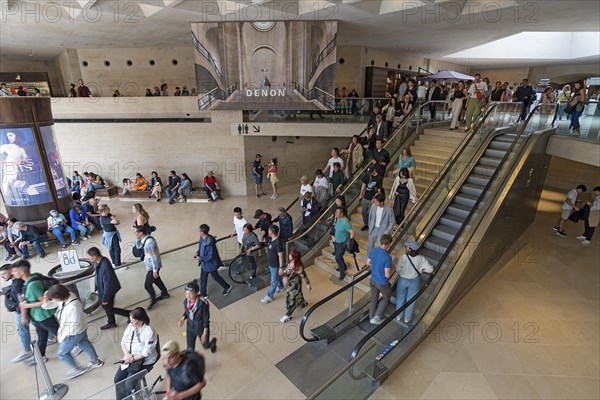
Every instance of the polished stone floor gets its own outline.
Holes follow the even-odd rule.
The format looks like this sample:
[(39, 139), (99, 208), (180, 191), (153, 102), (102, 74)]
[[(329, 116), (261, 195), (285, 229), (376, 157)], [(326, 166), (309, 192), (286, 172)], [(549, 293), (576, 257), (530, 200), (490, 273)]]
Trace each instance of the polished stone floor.
[[(581, 226), (567, 225), (567, 238), (559, 238), (551, 229), (564, 193), (545, 190), (535, 222), (516, 242), (513, 252), (504, 255), (492, 269), (441, 323), (439, 329), (420, 345), (372, 397), (386, 399), (408, 398), (465, 399), (532, 399), (536, 398), (599, 399), (599, 270), (600, 250), (597, 236), (589, 247), (583, 249), (574, 237), (580, 234)], [(207, 359), (207, 386), (202, 393), (204, 399), (297, 399), (305, 396), (274, 366), (304, 343), (298, 336), (299, 311), (285, 326), (278, 322), (284, 310), (284, 296), (279, 295), (272, 304), (261, 305), (262, 290), (223, 308), (211, 307), (212, 329), (220, 344), (216, 354), (201, 350)], [(274, 214), (277, 207), (288, 204), (297, 191), (293, 189), (284, 190), (279, 199), (233, 198), (214, 204), (188, 204), (144, 203), (158, 229), (155, 233), (162, 252), (197, 240), (196, 228), (202, 222), (208, 223), (217, 237), (232, 232), (232, 207), (242, 206), (249, 221), (258, 206)], [(70, 381), (65, 381), (66, 368), (56, 355), (56, 346), (49, 347), (47, 364), (52, 380), (69, 384), (68, 399), (85, 399), (111, 385), (116, 366), (110, 365), (122, 356), (119, 343), (125, 324), (121, 317), (118, 331), (101, 332), (96, 328), (105, 322), (101, 312), (92, 314), (89, 332), (98, 353), (107, 365)], [(34, 368), (9, 362), (20, 350), (12, 316), (3, 306), (0, 315), (3, 335), (0, 345), (0, 399), (31, 399), (37, 397)], [(150, 313), (151, 325), (160, 333), (162, 342), (178, 338), (182, 345), (185, 339), (177, 323), (182, 307), (183, 289), (176, 289), (171, 299), (160, 303), (158, 308)], [(169, 260), (163, 272), (169, 288), (176, 287), (197, 274), (197, 266), (184, 253)], [(143, 300), (140, 305), (147, 306), (141, 279), (144, 272), (131, 269), (118, 272), (124, 288), (119, 295), (121, 304), (129, 305), (136, 299)], [(339, 286), (328, 274), (317, 268), (307, 270), (314, 289), (306, 295), (312, 304)], [(114, 213), (124, 221), (121, 230), (127, 242), (129, 221), (133, 221), (130, 204), (112, 198), (109, 202)], [(57, 263), (57, 257), (34, 261), (34, 270), (44, 272)], [(447, 335), (444, 327), (450, 324), (466, 327), (459, 337)], [(165, 372), (158, 363), (150, 375), (150, 382)], [(93, 398), (98, 399), (112, 398), (110, 389)], [(95, 235), (92, 241), (98, 245), (100, 237)], [(84, 245), (77, 248), (83, 257)], [(468, 325), (475, 326), (473, 333), (468, 330)], [(77, 358), (83, 363), (86, 356), (81, 355)]]

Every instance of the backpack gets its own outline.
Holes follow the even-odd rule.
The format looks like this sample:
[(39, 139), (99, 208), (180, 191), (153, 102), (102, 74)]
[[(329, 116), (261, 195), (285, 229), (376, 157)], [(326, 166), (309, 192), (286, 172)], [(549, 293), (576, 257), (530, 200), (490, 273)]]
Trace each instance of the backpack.
[(10, 312), (14, 312), (17, 310), (18, 306), (18, 299), (14, 299), (12, 295), (12, 285), (2, 289), (3, 294), (4, 292), (5, 300), (5, 305), (8, 311)]
[[(34, 273), (30, 279), (31, 282), (40, 281), (42, 282), (45, 291), (49, 289), (51, 287), (60, 283), (56, 278), (46, 276), (38, 273)], [(26, 284), (24, 287), (25, 288)]]
[(132, 249), (132, 255), (137, 258), (140, 258), (141, 261), (144, 261), (145, 257), (145, 253), (144, 248), (146, 241), (151, 238), (154, 240), (155, 239), (151, 236), (147, 236), (142, 243), (143, 244), (139, 247), (136, 246), (138, 245), (134, 245)]
[[(184, 367), (183, 372), (183, 379), (190, 387), (204, 380), (205, 366), (205, 361), (204, 357), (200, 354), (192, 350), (186, 350), (181, 353), (181, 355), (183, 358)], [(190, 368), (194, 368), (199, 375), (200, 381), (194, 381), (194, 375)]]

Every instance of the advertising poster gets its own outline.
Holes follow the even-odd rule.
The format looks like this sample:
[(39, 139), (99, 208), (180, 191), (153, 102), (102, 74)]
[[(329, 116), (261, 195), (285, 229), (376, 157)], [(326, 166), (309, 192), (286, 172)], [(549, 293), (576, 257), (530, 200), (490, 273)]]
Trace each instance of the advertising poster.
[(34, 139), (32, 128), (5, 128), (0, 130), (0, 173), (2, 193), (7, 204), (13, 206), (26, 206), (50, 202), (50, 195), (37, 148)]
[(58, 198), (64, 198), (68, 196), (69, 192), (66, 178), (64, 175), (62, 167), (62, 162), (58, 151), (58, 147), (56, 143), (52, 126), (44, 126), (40, 128), (42, 138), (46, 152)]

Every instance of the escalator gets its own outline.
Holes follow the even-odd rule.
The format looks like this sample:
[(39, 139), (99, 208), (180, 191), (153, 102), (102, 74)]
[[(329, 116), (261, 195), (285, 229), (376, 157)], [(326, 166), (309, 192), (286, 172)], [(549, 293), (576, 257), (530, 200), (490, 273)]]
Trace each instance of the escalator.
[[(349, 361), (342, 370), (312, 394), (309, 398), (366, 398), (403, 360), (485, 273), (496, 261), (486, 253), (491, 244), (505, 250), (532, 222), (544, 182), (548, 158), (545, 152), (548, 138), (555, 130), (552, 126), (556, 112), (556, 105), (539, 105), (531, 112), (525, 122), (513, 128), (497, 129), (483, 140), (471, 160), (455, 182), (449, 183), (447, 193), (427, 199), (438, 204), (434, 207), (424, 207), (408, 217), (407, 226), (394, 237), (395, 249), (403, 249), (406, 242), (415, 240), (419, 243), (422, 253), (434, 267), (433, 273), (427, 277), (417, 294), (400, 306), (388, 306), (383, 324), (374, 326), (360, 322), (353, 329), (362, 333), (346, 356)], [(410, 323), (400, 323), (395, 320), (411, 305), (416, 309)], [(348, 285), (346, 290), (352, 290), (353, 285)], [(394, 255), (400, 251), (391, 250)]]

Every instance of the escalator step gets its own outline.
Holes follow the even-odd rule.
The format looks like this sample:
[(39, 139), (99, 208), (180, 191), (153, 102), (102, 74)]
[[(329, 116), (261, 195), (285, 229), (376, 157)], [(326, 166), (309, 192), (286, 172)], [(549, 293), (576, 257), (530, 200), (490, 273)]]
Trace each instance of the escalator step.
[(442, 256), (442, 253), (437, 252), (433, 250), (426, 248), (422, 250), (421, 249), (420, 254), (427, 258), (431, 265), (435, 268), (439, 262)]
[(478, 197), (470, 195), (463, 193), (458, 193), (453, 200), (453, 202), (462, 205), (470, 207), (476, 206), (475, 205), (478, 199)]
[(479, 175), (474, 173), (468, 176), (467, 182), (470, 184), (478, 186), (485, 187), (489, 181), (489, 176), (481, 175)]
[(490, 157), (497, 158), (501, 159), (506, 153), (506, 151), (497, 149), (489, 148), (485, 150), (484, 155)]
[(460, 187), (460, 192), (463, 193), (474, 196), (479, 196), (483, 192), (484, 186), (477, 185), (471, 184), (463, 184), (461, 188)]
[(449, 241), (452, 241), (456, 235), (457, 231), (459, 230), (450, 226), (440, 225), (438, 225), (433, 229), (432, 234), (433, 236), (439, 238)]
[(511, 145), (511, 142), (507, 142), (503, 141), (493, 140), (490, 144), (489, 148), (507, 151)]
[(491, 177), (494, 173), (496, 169), (496, 168), (484, 165), (476, 165), (474, 169), (474, 172), (479, 175), (480, 175), (487, 177)]
[(450, 246), (451, 242), (437, 237), (430, 236), (425, 242), (425, 247), (428, 249), (441, 253), (445, 253), (449, 246)]
[(498, 158), (492, 157), (484, 156), (479, 159), (478, 164), (487, 166), (491, 166), (496, 167), (500, 165), (501, 159), (502, 158)]
[(446, 213), (460, 217), (465, 218), (469, 215), (471, 208), (466, 206), (461, 205), (456, 203), (454, 203), (449, 206)]
[(445, 225), (453, 227), (457, 229), (461, 227), (465, 220), (465, 218), (456, 216), (448, 213), (445, 213), (440, 219), (440, 223), (444, 224)]

